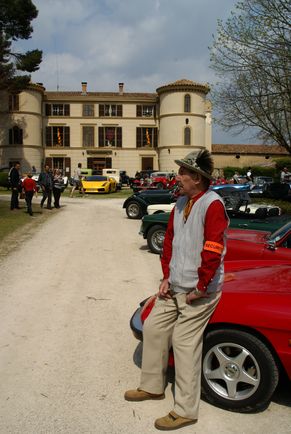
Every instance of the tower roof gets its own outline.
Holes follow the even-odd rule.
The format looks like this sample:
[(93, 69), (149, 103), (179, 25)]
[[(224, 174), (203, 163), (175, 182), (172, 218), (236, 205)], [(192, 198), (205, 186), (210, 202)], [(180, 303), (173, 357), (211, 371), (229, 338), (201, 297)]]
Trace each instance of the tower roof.
[(210, 90), (210, 88), (208, 84), (204, 84), (196, 82), (186, 79), (181, 79), (176, 81), (162, 86), (156, 89), (157, 93), (160, 94), (164, 92), (168, 92), (175, 91), (173, 92), (182, 91), (197, 91), (202, 92), (206, 95)]

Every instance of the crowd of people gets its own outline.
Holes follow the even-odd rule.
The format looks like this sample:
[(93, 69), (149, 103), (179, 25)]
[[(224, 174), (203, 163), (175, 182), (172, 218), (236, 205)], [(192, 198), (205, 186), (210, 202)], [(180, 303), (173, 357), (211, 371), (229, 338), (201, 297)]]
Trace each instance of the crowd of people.
[(11, 198), (10, 207), (11, 211), (20, 209), (19, 204), (19, 197), (24, 196), (26, 203), (27, 211), (30, 216), (33, 216), (32, 203), (33, 197), (37, 195), (39, 188), (42, 193), (42, 197), (40, 205), (42, 209), (46, 202), (46, 208), (49, 210), (53, 209), (52, 204), (52, 199), (54, 199), (54, 206), (56, 209), (60, 208), (60, 200), (61, 194), (64, 188), (64, 178), (60, 169), (51, 170), (49, 166), (45, 165), (44, 169), (40, 174), (37, 182), (33, 179), (33, 175), (36, 171), (33, 165), (31, 171), (29, 171), (23, 180), (20, 173), (20, 162), (15, 162), (9, 173), (9, 182), (11, 190)]

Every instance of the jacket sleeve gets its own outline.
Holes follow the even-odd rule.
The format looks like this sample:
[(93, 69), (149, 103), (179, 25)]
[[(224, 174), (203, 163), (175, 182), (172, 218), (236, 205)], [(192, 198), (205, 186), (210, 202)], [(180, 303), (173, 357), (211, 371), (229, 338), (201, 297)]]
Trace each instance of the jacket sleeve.
[(174, 213), (175, 207), (171, 212), (166, 232), (165, 237), (163, 248), (163, 251), (161, 259), (161, 263), (163, 274), (164, 279), (168, 278), (170, 273), (169, 266), (171, 260), (172, 252), (172, 242), (174, 235)]
[[(228, 218), (226, 214), (225, 209), (221, 202), (217, 200), (210, 205), (205, 216), (204, 237), (205, 242), (204, 247), (201, 253), (201, 264), (198, 270), (198, 281), (197, 288), (201, 291), (206, 291), (208, 285), (214, 276), (217, 269), (221, 262), (221, 255), (222, 251), (225, 246), (224, 234), (228, 226)], [(211, 249), (207, 247), (207, 242), (217, 247), (211, 250)]]

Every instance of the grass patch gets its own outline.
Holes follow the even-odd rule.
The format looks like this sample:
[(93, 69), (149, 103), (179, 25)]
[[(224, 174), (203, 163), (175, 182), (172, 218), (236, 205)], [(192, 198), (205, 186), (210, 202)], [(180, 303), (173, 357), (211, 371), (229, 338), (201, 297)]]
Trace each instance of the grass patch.
[(21, 209), (19, 210), (10, 211), (10, 201), (6, 200), (0, 199), (0, 257), (4, 257), (26, 239), (30, 237), (41, 224), (50, 216), (49, 212), (42, 212), (38, 204), (33, 204), (33, 211), (36, 218), (32, 218), (29, 214), (26, 213), (26, 207), (21, 201), (20, 205)]

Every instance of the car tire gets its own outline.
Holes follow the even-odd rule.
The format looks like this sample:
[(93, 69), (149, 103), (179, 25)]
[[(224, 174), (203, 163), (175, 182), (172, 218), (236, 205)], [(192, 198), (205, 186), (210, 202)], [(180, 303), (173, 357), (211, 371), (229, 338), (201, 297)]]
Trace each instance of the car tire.
[(208, 332), (205, 338), (203, 350), (202, 373), (202, 393), (205, 400), (223, 409), (245, 413), (262, 410), (267, 406), (278, 383), (279, 377), (278, 367), (270, 350), (263, 342), (256, 337), (246, 332), (238, 330), (221, 329)]
[(136, 201), (132, 201), (128, 203), (126, 207), (126, 213), (129, 219), (140, 219), (142, 216), (142, 210), (140, 204)]
[(164, 189), (164, 184), (162, 182), (158, 182), (156, 185), (157, 189)]
[(155, 225), (149, 229), (147, 236), (147, 240), (148, 246), (151, 251), (152, 252), (156, 254), (161, 254), (163, 249), (163, 245), (166, 231), (165, 227), (161, 225)]

